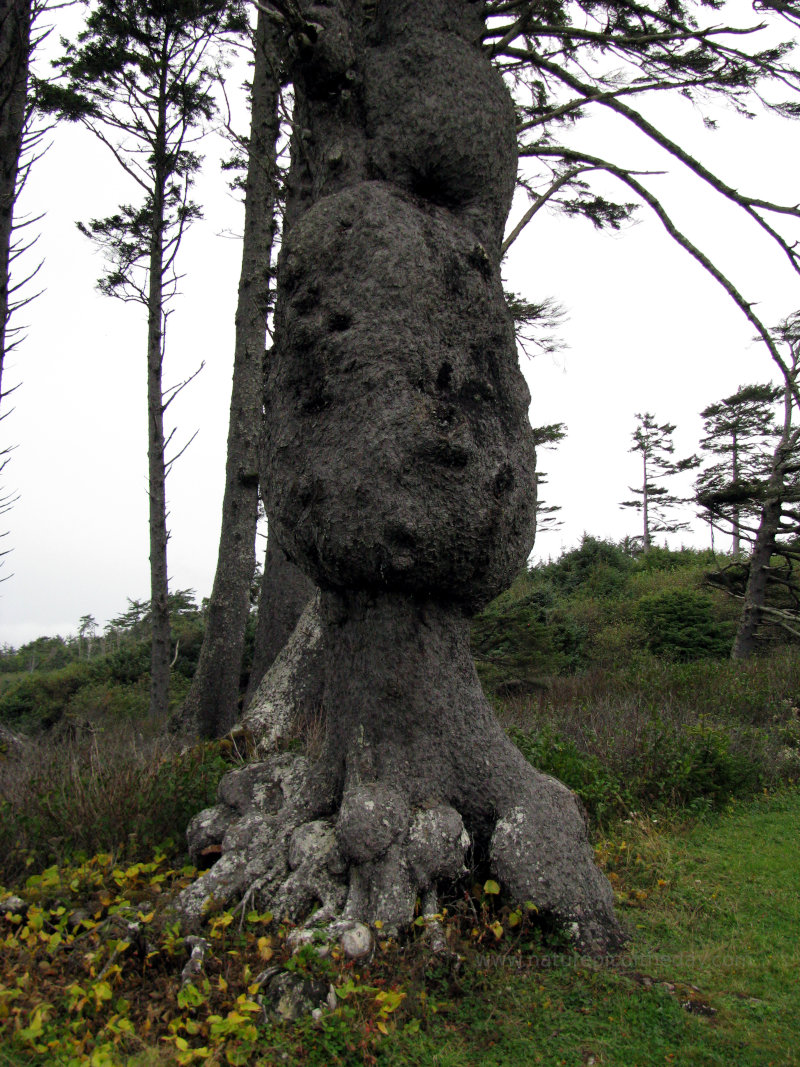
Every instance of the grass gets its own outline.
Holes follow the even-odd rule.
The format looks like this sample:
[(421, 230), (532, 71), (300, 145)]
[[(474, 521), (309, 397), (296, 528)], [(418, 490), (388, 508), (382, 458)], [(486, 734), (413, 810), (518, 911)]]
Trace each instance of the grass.
[[(420, 1065), (424, 1067), (521, 1067), (526, 1064), (655, 1067), (667, 1064), (742, 1067), (787, 1067), (798, 1062), (800, 1027), (798, 864), (796, 846), (800, 791), (789, 789), (741, 803), (701, 820), (631, 815), (597, 843), (597, 855), (614, 885), (620, 910), (633, 935), (629, 951), (613, 963), (597, 963), (571, 955), (523, 922), (514, 925), (508, 905), (476, 888), (469, 904), (452, 906), (447, 933), (464, 960), (458, 968), (432, 959), (420, 938), (382, 948), (369, 966), (336, 961), (301, 960), (300, 967), (326, 975), (338, 988), (338, 1010), (294, 1025), (264, 1021), (252, 977), (266, 964), (286, 960), (285, 929), (254, 912), (242, 926), (228, 911), (214, 917), (207, 935), (213, 945), (204, 976), (190, 997), (178, 991), (186, 952), (182, 939), (152, 902), (185, 882), (191, 871), (170, 869), (165, 857), (121, 869), (109, 855), (63, 871), (52, 869), (30, 879), (21, 893), (30, 906), (26, 916), (0, 918), (0, 1063), (131, 1065), (175, 1064)], [(144, 921), (148, 946), (134, 952), (113, 931), (114, 915)], [(79, 909), (82, 926), (69, 921)]]

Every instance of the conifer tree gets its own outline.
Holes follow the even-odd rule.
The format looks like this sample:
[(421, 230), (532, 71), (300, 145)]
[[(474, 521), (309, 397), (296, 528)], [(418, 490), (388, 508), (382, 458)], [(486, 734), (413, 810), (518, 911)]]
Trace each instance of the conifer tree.
[(794, 313), (772, 330), (776, 342), (789, 354), (786, 363), (788, 369), (781, 395), (783, 409), (775, 446), (763, 477), (750, 490), (757, 506), (757, 522), (747, 567), (741, 618), (732, 650), (732, 659), (746, 659), (755, 652), (764, 622), (770, 622), (794, 638), (800, 637), (800, 583), (796, 574), (800, 559), (800, 428), (797, 424), (797, 389), (800, 376), (800, 313)]
[(642, 479), (639, 487), (628, 487), (638, 498), (622, 502), (621, 506), (638, 510), (642, 515), (642, 545), (645, 552), (651, 548), (653, 535), (657, 533), (674, 533), (689, 527), (687, 522), (673, 519), (671, 515), (677, 507), (686, 503), (686, 499), (675, 495), (662, 483), (667, 479), (696, 467), (699, 461), (695, 455), (679, 460), (672, 460), (675, 449), (672, 437), (675, 427), (674, 423), (657, 424), (652, 413), (636, 414), (639, 424), (632, 434), (633, 446), (629, 451), (640, 454), (642, 468)]
[(755, 485), (767, 475), (771, 451), (770, 444), (779, 433), (775, 421), (775, 404), (782, 390), (770, 384), (754, 384), (740, 387), (734, 394), (706, 407), (700, 414), (704, 421), (704, 436), (700, 442), (701, 449), (709, 456), (719, 457), (700, 471), (695, 483), (696, 497), (712, 523), (730, 532), (733, 543), (733, 555), (737, 558), (742, 550), (743, 524), (746, 518), (752, 519), (757, 509), (753, 498)]
[(166, 455), (173, 434), (165, 435), (165, 411), (187, 382), (165, 390), (162, 384), (167, 310), (177, 287), (176, 260), (186, 228), (201, 215), (201, 209), (191, 198), (192, 183), (202, 159), (192, 147), (214, 112), (212, 89), (215, 61), (212, 46), (226, 30), (242, 30), (245, 16), (239, 4), (221, 0), (97, 0), (91, 8), (83, 30), (57, 63), (64, 80), (44, 93), (47, 106), (61, 116), (82, 122), (110, 151), (139, 194), (138, 202), (124, 203), (112, 216), (79, 224), (80, 230), (105, 252), (108, 266), (98, 285), (104, 294), (143, 305), (147, 318), (147, 403), (152, 644), (150, 714), (166, 712), (170, 670), (170, 628), (168, 594), (166, 478), (178, 455)]
[(206, 630), (198, 666), (182, 712), (184, 728), (205, 737), (220, 736), (232, 727), (238, 716), (239, 689), (251, 583), (255, 568), (255, 542), (258, 502), (258, 456), (267, 320), (271, 296), (271, 260), (276, 231), (279, 188), (277, 145), (280, 130), (279, 101), (283, 76), (282, 35), (263, 10), (259, 10), (254, 40), (254, 70), (250, 94), (251, 124), (246, 149), (245, 209), (227, 452), (226, 476), (216, 574), (206, 616)]
[[(536, 530), (537, 536), (544, 532), (553, 530), (562, 525), (561, 520), (556, 516), (561, 509), (560, 505), (545, 504), (540, 492), (541, 486), (547, 483), (546, 473), (537, 468), (536, 479), (537, 494), (536, 511)], [(534, 442), (538, 453), (542, 448), (555, 448), (567, 435), (567, 426), (563, 423), (555, 423), (534, 428)]]

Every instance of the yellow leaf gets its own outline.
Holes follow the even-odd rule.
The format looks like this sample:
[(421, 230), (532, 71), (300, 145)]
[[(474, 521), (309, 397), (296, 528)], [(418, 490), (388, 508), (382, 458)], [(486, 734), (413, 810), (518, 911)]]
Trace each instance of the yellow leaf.
[(496, 921), (490, 924), (489, 930), (490, 928), (493, 933), (498, 940), (503, 936), (503, 928), (499, 921)]
[(496, 895), (500, 893), (500, 885), (495, 881), (490, 879), (486, 881), (483, 887), (483, 892), (488, 895)]
[(387, 1026), (385, 1022), (381, 1020), (377, 1021), (377, 1027), (379, 1031), (385, 1035), (388, 1035), (388, 1030)]
[(260, 937), (257, 942), (258, 952), (263, 961), (268, 961), (273, 956), (273, 950), (271, 946), (271, 938), (267, 937)]

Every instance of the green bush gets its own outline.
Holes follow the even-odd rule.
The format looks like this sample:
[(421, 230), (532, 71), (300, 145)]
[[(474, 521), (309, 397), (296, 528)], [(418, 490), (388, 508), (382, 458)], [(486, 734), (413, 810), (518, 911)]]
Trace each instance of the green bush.
[(74, 694), (83, 686), (92, 681), (94, 677), (93, 666), (85, 661), (76, 661), (62, 668), (50, 671), (34, 671), (20, 676), (5, 686), (0, 694), (0, 720), (14, 727), (25, 729), (51, 726), (60, 719)]
[(517, 599), (500, 597), (474, 619), (472, 629), (472, 648), (481, 680), (491, 692), (500, 692), (511, 689), (532, 691), (541, 685), (541, 679), (550, 674), (568, 673), (582, 666), (586, 630), (569, 617), (557, 618), (552, 611), (553, 592), (543, 587)]
[(597, 823), (602, 823), (612, 816), (628, 810), (632, 805), (632, 797), (627, 787), (612, 769), (595, 756), (579, 750), (575, 742), (560, 735), (546, 724), (540, 731), (526, 732), (516, 728), (509, 730), (510, 737), (528, 761), (539, 770), (558, 778), (578, 795), (592, 820)]
[(713, 551), (682, 548), (678, 550), (672, 550), (666, 547), (654, 546), (637, 557), (632, 567), (633, 573), (673, 572), (690, 568), (706, 568), (715, 563), (715, 555)]
[(675, 590), (642, 598), (636, 607), (636, 615), (647, 636), (648, 646), (653, 653), (681, 662), (707, 658), (721, 658), (729, 655), (733, 636), (731, 625), (720, 621), (714, 616), (712, 602), (708, 596), (688, 590)]
[(511, 727), (509, 735), (531, 765), (558, 778), (579, 796), (593, 822), (602, 824), (615, 815), (646, 806), (688, 807), (700, 810), (718, 808), (733, 797), (753, 794), (769, 784), (773, 784), (784, 770), (786, 748), (780, 749), (781, 729), (771, 738), (764, 730), (732, 723), (653, 716), (642, 725), (622, 714), (606, 726), (611, 736), (602, 738), (584, 732), (573, 738), (547, 720), (546, 711), (538, 728)]
[(30, 768), (4, 765), (0, 777), (0, 884), (13, 885), (31, 864), (39, 868), (107, 851), (129, 862), (149, 859), (158, 847), (170, 855), (185, 852), (185, 830), (193, 815), (214, 802), (219, 778), (229, 767), (229, 750), (224, 742), (199, 747), (184, 755), (159, 756), (152, 748), (149, 752), (139, 749), (129, 736), (113, 742), (78, 744), (41, 742)]
[(702, 719), (681, 729), (656, 718), (646, 732), (637, 770), (638, 792), (644, 799), (665, 801), (673, 805), (695, 805), (700, 801), (717, 808), (732, 797), (758, 791), (766, 779), (763, 734), (753, 729), (741, 731)]
[(129, 685), (136, 682), (145, 675), (149, 675), (150, 670), (151, 648), (149, 639), (135, 641), (130, 640), (121, 645), (120, 648), (105, 657), (102, 669), (111, 682), (123, 685)]
[(580, 589), (596, 596), (610, 596), (618, 594), (623, 588), (633, 565), (633, 559), (623, 548), (612, 542), (601, 540), (585, 534), (579, 547), (563, 554), (557, 561), (537, 568), (540, 573), (555, 586), (566, 593)]

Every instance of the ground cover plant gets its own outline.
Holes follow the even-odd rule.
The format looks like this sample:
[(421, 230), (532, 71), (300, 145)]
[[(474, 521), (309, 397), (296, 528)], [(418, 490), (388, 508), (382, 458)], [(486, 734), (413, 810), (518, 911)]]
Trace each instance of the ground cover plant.
[[(495, 883), (469, 886), (441, 918), (452, 955), (431, 959), (424, 921), (404, 944), (381, 942), (370, 962), (318, 957), (312, 949), (291, 957), (286, 944), (287, 924), (255, 911), (219, 911), (204, 931), (210, 947), (203, 971), (190, 982), (180, 980), (190, 949), (159, 903), (196, 873), (156, 852), (151, 861), (125, 865), (109, 854), (31, 874), (13, 896), (0, 900), (0, 1024), (3, 1064), (277, 1064), (579, 1064), (791, 1064), (800, 998), (795, 977), (800, 958), (794, 930), (800, 917), (793, 846), (800, 794), (792, 789), (738, 803), (702, 821), (632, 815), (596, 842), (596, 856), (615, 886), (618, 905), (633, 936), (627, 952), (611, 962), (573, 956), (536, 926), (535, 915), (508, 906)], [(289, 1024), (268, 1015), (259, 999), (259, 975), (276, 964), (334, 986), (336, 1009)]]
[[(477, 858), (433, 930), (421, 919), (404, 942), (379, 941), (373, 959), (356, 961), (287, 948), (290, 924), (263, 911), (218, 909), (203, 932), (210, 946), (201, 971), (183, 981), (192, 943), (169, 915), (168, 901), (197, 875), (185, 856), (184, 829), (193, 813), (211, 804), (219, 777), (249, 754), (230, 739), (182, 751), (160, 723), (146, 718), (140, 634), (128, 634), (105, 650), (44, 639), (22, 653), (6, 650), (1, 699), (0, 796), (0, 1063), (107, 1064), (453, 1064), (789, 1064), (798, 1039), (796, 822), (800, 811), (800, 664), (795, 646), (776, 643), (746, 663), (731, 663), (715, 644), (732, 617), (731, 601), (706, 581), (715, 563), (708, 553), (655, 551), (637, 558), (621, 547), (586, 539), (576, 551), (525, 574), (474, 623), (473, 646), (499, 718), (525, 757), (575, 790), (586, 808), (598, 862), (610, 879), (632, 942), (619, 958), (598, 963), (576, 956), (528, 909), (512, 906)], [(334, 991), (335, 1008), (291, 1023), (277, 1019), (261, 1002), (263, 973), (278, 966)], [(683, 602), (703, 608), (689, 615), (702, 656), (686, 656), (680, 614), (646, 609)], [(432, 936), (446, 938), (449, 954), (431, 957)], [(24, 716), (10, 713), (21, 692), (28, 695)], [(192, 672), (175, 664), (179, 689)]]

